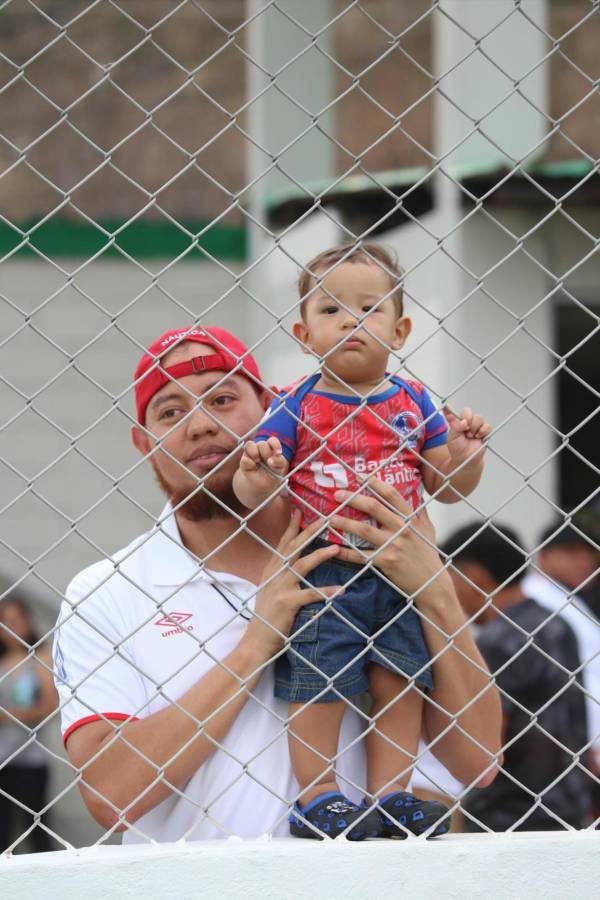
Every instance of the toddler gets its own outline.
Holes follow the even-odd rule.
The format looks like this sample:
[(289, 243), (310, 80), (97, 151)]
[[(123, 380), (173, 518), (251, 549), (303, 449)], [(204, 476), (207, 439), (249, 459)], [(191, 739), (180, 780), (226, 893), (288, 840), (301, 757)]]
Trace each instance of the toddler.
[[(289, 500), (302, 511), (302, 527), (321, 517), (325, 526), (320, 540), (360, 547), (360, 541), (329, 526), (334, 513), (361, 520), (365, 515), (335, 500), (336, 490), (358, 490), (363, 476), (374, 475), (393, 485), (416, 511), (424, 489), (442, 502), (454, 502), (474, 491), (483, 469), (483, 441), (492, 428), (466, 408), (460, 419), (448, 413), (450, 430), (421, 383), (387, 373), (388, 353), (401, 350), (411, 331), (411, 320), (404, 315), (400, 270), (387, 252), (374, 244), (342, 245), (319, 255), (308, 264), (299, 281), (301, 320), (293, 325), (294, 337), (321, 362), (319, 372), (286, 389), (274, 403), (253, 441), (248, 441), (232, 485), (240, 501), (252, 510), (270, 498), (283, 476), (288, 478)], [(306, 576), (314, 586), (346, 585), (334, 599), (304, 607), (296, 618), (288, 652), (276, 661), (275, 695), (290, 701), (290, 755), (301, 792), (290, 821), (291, 834), (302, 838), (345, 835), (354, 840), (377, 835), (404, 838), (408, 831), (418, 834), (435, 825), (433, 835), (447, 832), (451, 820), (442, 804), (419, 800), (406, 791), (420, 736), (424, 692), (432, 688), (428, 653), (418, 615), (411, 604), (373, 569), (333, 559)], [(337, 784), (332, 760), (336, 757), (345, 700), (366, 690), (371, 694), (374, 728), (366, 735), (368, 795), (361, 808), (343, 796)]]

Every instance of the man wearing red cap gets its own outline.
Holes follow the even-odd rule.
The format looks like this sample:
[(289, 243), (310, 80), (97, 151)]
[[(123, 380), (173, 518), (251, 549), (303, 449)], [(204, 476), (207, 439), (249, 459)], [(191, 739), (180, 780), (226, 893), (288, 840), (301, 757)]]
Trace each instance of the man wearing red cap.
[[(167, 332), (151, 345), (134, 372), (138, 424), (131, 430), (134, 445), (151, 463), (168, 502), (154, 528), (120, 552), (84, 570), (70, 583), (59, 619), (54, 651), (57, 686), (61, 700), (63, 738), (71, 761), (82, 772), (83, 796), (92, 814), (104, 827), (126, 829), (124, 842), (159, 841), (288, 833), (287, 814), (297, 796), (286, 745), (286, 703), (274, 697), (271, 660), (281, 652), (299, 608), (335, 593), (336, 587), (319, 590), (304, 586), (303, 577), (326, 559), (345, 552), (334, 545), (299, 556), (315, 535), (318, 524), (299, 533), (298, 520), (289, 521), (284, 503), (273, 503), (250, 514), (237, 500), (231, 486), (245, 438), (254, 432), (273, 396), (263, 385), (256, 362), (241, 342), (222, 329), (197, 327)], [(408, 529), (399, 534), (407, 510), (396, 492), (381, 483), (372, 487), (382, 498), (373, 511), (387, 549), (378, 556), (385, 575), (408, 593), (417, 593), (438, 684), (425, 717), (429, 738), (439, 737), (457, 712), (461, 729), (450, 730), (436, 745), (437, 754), (462, 782), (493, 780), (493, 758), (499, 749), (500, 708), (449, 581), (431, 544), (433, 532), (427, 521), (419, 520), (426, 541)], [(364, 781), (359, 716), (347, 712), (334, 768), (356, 800)], [(455, 635), (451, 649), (444, 634)]]

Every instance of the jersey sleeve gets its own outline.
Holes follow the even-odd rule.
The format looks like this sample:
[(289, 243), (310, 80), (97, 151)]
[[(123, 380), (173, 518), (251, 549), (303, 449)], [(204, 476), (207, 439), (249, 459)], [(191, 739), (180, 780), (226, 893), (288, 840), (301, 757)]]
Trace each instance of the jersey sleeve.
[(447, 440), (448, 426), (445, 418), (423, 386), (419, 402), (423, 417), (425, 429), (425, 436), (422, 448), (425, 451), (446, 444)]
[(280, 441), (283, 454), (289, 463), (291, 462), (295, 454), (297, 442), (297, 428), (301, 412), (301, 406), (299, 400), (294, 396), (288, 397), (284, 395), (275, 399), (269, 409), (254, 438), (256, 442), (264, 441), (273, 436), (277, 437)]
[(139, 718), (147, 700), (141, 675), (135, 667), (130, 652), (133, 638), (124, 622), (118, 605), (110, 590), (110, 580), (117, 576), (111, 564), (107, 569), (108, 581), (102, 583), (102, 579), (86, 570), (75, 578), (68, 587), (61, 609), (55, 633), (53, 649), (55, 682), (60, 702), (62, 735), (64, 743), (76, 728), (93, 721), (104, 720), (121, 722)]

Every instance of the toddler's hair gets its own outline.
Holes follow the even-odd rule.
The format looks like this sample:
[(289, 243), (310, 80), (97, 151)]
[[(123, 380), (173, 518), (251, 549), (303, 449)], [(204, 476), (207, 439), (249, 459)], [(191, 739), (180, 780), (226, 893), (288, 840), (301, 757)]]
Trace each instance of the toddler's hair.
[(403, 295), (402, 282), (404, 274), (395, 257), (384, 248), (376, 244), (349, 242), (324, 251), (319, 254), (305, 265), (300, 274), (298, 282), (299, 295), (301, 300), (300, 312), (303, 319), (305, 315), (306, 304), (310, 298), (309, 294), (316, 284), (318, 277), (334, 268), (337, 263), (353, 263), (364, 262), (376, 265), (388, 275), (390, 280), (390, 287), (394, 289), (390, 294), (396, 305), (398, 317), (403, 316)]

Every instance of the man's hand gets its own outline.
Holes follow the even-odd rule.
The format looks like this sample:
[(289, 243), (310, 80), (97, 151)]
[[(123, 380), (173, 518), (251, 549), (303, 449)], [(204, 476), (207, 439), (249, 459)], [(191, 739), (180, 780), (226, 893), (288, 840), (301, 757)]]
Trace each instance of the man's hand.
[(250, 509), (254, 509), (267, 499), (276, 489), (278, 480), (285, 477), (289, 468), (289, 464), (282, 452), (281, 444), (278, 438), (272, 436), (268, 440), (259, 442), (247, 441), (244, 448), (238, 471), (234, 474), (233, 483), (234, 492), (240, 501)]
[(492, 426), (484, 421), (483, 416), (474, 413), (469, 407), (462, 409), (460, 417), (456, 416), (448, 407), (444, 407), (443, 411), (449, 426), (449, 431), (447, 441), (447, 448), (451, 458), (453, 470), (468, 460), (481, 465), (483, 459), (484, 440), (492, 433)]
[(332, 525), (337, 529), (354, 534), (370, 544), (373, 549), (357, 550), (346, 548), (340, 550), (339, 559), (364, 564), (370, 559), (394, 584), (408, 595), (417, 594), (424, 585), (435, 579), (437, 588), (440, 584), (439, 579), (449, 580), (449, 575), (445, 572), (435, 545), (435, 531), (424, 509), (415, 515), (396, 489), (376, 478), (371, 478), (364, 484), (371, 495), (362, 493), (352, 497), (351, 491), (337, 491), (335, 495), (336, 500), (364, 513), (379, 524), (377, 528), (365, 522), (337, 515), (332, 518)]
[(300, 557), (301, 550), (313, 540), (324, 527), (319, 519), (301, 532), (299, 528), (300, 514), (296, 509), (291, 518), (290, 523), (261, 578), (261, 583), (267, 582), (257, 596), (253, 618), (246, 631), (245, 640), (267, 652), (269, 657), (277, 654), (283, 645), (284, 637), (289, 635), (296, 615), (303, 606), (332, 597), (344, 588), (338, 585), (319, 588), (305, 587), (301, 579), (317, 566), (339, 555), (340, 547), (333, 544)]

